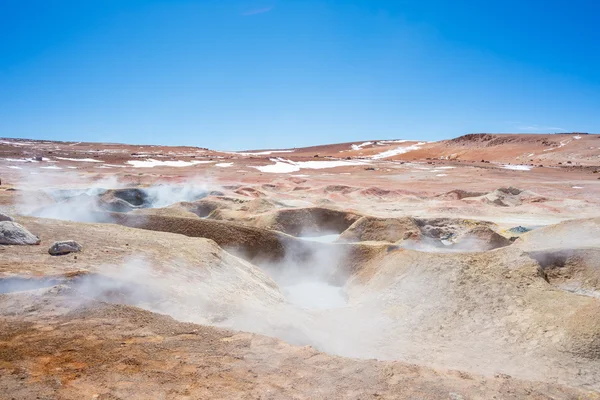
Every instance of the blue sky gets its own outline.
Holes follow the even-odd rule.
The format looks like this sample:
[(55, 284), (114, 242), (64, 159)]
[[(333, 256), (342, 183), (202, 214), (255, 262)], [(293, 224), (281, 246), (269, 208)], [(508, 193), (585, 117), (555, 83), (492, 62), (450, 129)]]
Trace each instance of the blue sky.
[(594, 1), (510, 0), (393, 0), (196, 0), (0, 0), (0, 136), (79, 141), (106, 141), (147, 144), (192, 145), (221, 149), (278, 148), (360, 140), (395, 138), (438, 140), (472, 132), (522, 132), (533, 133), (571, 131), (600, 132), (600, 31), (597, 27), (600, 3)]

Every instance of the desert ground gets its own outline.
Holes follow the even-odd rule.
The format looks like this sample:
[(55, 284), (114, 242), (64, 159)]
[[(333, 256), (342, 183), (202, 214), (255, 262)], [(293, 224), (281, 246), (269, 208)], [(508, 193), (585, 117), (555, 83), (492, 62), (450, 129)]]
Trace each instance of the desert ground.
[(600, 135), (574, 134), (472, 134), (438, 142), (411, 140), (374, 140), (300, 148), (227, 151), (202, 148), (0, 139), (0, 399), (600, 399)]

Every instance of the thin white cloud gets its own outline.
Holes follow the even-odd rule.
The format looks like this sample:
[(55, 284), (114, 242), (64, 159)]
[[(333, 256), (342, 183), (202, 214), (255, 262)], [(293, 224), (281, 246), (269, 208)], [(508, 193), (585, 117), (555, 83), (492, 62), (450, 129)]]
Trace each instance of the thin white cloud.
[(268, 6), (266, 7), (253, 9), (246, 11), (241, 14), (244, 16), (250, 16), (265, 13), (270, 11), (275, 7), (273, 6)]
[(566, 132), (567, 130), (559, 127), (545, 126), (535, 124), (532, 124), (528, 125), (522, 125), (517, 127), (518, 131), (538, 132), (559, 131), (561, 131)]

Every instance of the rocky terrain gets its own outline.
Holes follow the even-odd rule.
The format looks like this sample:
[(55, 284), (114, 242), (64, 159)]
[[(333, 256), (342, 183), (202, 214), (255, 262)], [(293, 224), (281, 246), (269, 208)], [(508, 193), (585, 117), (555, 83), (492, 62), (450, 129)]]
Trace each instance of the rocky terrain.
[(600, 399), (600, 136), (587, 134), (523, 135), (476, 134), (436, 143), (407, 140), (377, 140), (293, 149), (228, 152), (196, 148), (53, 142), (0, 139), (0, 398), (15, 399), (320, 399)]

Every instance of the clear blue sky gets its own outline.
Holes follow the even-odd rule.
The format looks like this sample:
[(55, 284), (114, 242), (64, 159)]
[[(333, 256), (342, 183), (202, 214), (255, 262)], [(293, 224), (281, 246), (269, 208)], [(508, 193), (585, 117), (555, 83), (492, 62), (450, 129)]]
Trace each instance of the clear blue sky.
[(0, 136), (62, 140), (194, 145), (220, 149), (277, 148), (368, 139), (402, 138), (436, 140), (473, 132), (546, 132), (575, 131), (600, 132), (600, 2), (589, 0), (389, 0), (187, 0), (0, 0)]

